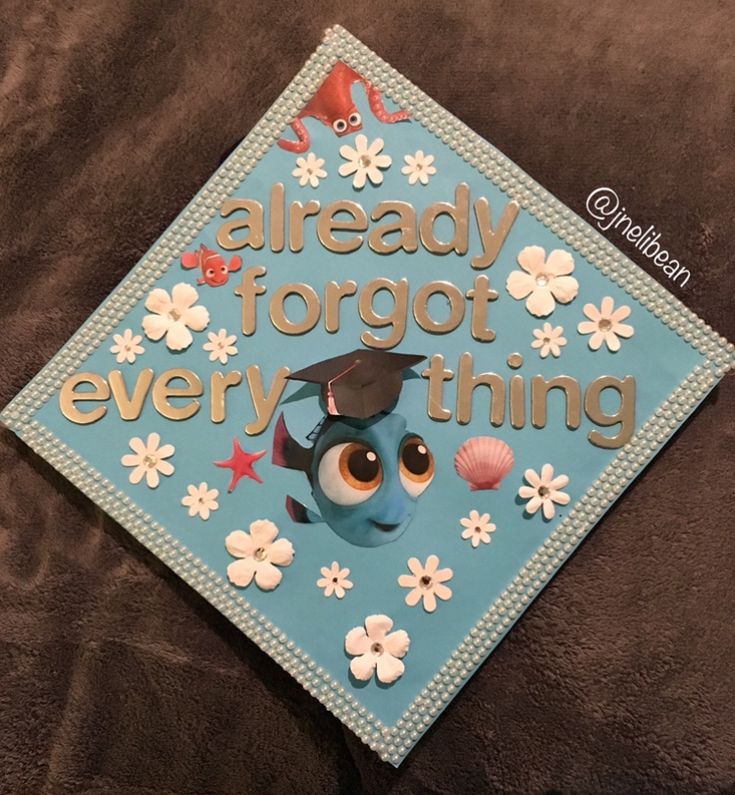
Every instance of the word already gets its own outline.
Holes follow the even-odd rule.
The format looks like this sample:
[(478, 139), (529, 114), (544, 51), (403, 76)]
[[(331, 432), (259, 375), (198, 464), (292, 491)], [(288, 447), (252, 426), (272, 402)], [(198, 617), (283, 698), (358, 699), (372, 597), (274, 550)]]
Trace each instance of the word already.
[[(359, 339), (369, 348), (388, 349), (400, 344), (406, 332), (410, 304), (415, 321), (423, 331), (433, 334), (447, 334), (457, 329), (464, 320), (467, 300), (471, 303), (470, 331), (474, 339), (481, 342), (492, 342), (497, 335), (488, 326), (488, 304), (498, 298), (497, 290), (491, 289), (487, 275), (477, 275), (473, 287), (465, 291), (448, 281), (431, 281), (420, 286), (409, 301), (409, 282), (405, 277), (396, 281), (383, 277), (376, 278), (363, 285), (358, 294), (358, 284), (351, 278), (340, 283), (332, 281), (325, 284), (323, 300), (310, 284), (295, 282), (283, 284), (272, 293), (269, 303), (269, 320), (279, 332), (288, 335), (301, 335), (312, 331), (323, 316), (325, 330), (329, 333), (339, 332), (341, 319), (341, 302), (345, 299), (357, 295), (357, 309), (363, 322), (371, 328), (391, 328), (386, 336), (380, 337), (370, 331), (364, 331)], [(255, 281), (267, 274), (265, 266), (252, 266), (243, 273), (242, 282), (234, 291), (242, 300), (242, 334), (250, 336), (256, 333), (257, 298), (267, 292), (267, 288)], [(303, 318), (296, 320), (286, 314), (286, 302), (296, 296), (304, 306)], [(390, 295), (391, 307), (386, 314), (379, 313), (375, 306), (376, 298), (381, 292)], [(438, 319), (432, 315), (429, 304), (436, 295), (443, 306), (446, 317)]]
[(596, 221), (599, 229), (605, 231), (613, 228), (617, 230), (658, 267), (673, 281), (680, 280), (681, 286), (685, 286), (691, 276), (690, 272), (675, 259), (658, 242), (662, 234), (656, 232), (654, 225), (650, 225), (644, 230), (642, 226), (634, 224), (633, 219), (627, 215), (625, 207), (620, 208), (620, 199), (614, 190), (608, 187), (601, 187), (592, 191), (586, 201), (587, 210)]
[[(377, 254), (391, 254), (399, 250), (412, 253), (418, 250), (419, 241), (425, 250), (433, 254), (444, 255), (453, 252), (461, 256), (468, 254), (471, 213), (476, 221), (482, 250), (471, 258), (471, 267), (484, 270), (493, 264), (520, 210), (519, 204), (512, 200), (505, 205), (496, 228), (492, 225), (490, 205), (486, 197), (477, 197), (470, 210), (470, 187), (465, 183), (457, 184), (454, 202), (434, 202), (419, 214), (411, 204), (403, 201), (380, 201), (368, 214), (358, 202), (344, 199), (333, 202), (323, 208), (318, 200), (312, 199), (303, 204), (298, 201), (287, 202), (283, 182), (272, 185), (267, 211), (260, 202), (253, 199), (229, 198), (223, 201), (221, 216), (229, 219), (219, 227), (216, 238), (219, 246), (229, 251), (249, 247), (256, 250), (264, 248), (267, 239), (272, 252), (281, 252), (287, 245), (292, 252), (303, 250), (307, 219), (312, 218), (318, 241), (328, 250), (337, 253), (350, 253), (359, 249), (364, 241), (363, 233), (367, 233), (368, 246)], [(453, 224), (453, 234), (450, 240), (439, 240), (435, 232), (435, 222), (444, 215)], [(345, 237), (343, 233), (356, 233)]]
[[(508, 416), (513, 429), (523, 428), (529, 419), (534, 428), (543, 428), (547, 425), (548, 396), (551, 391), (562, 392), (565, 402), (564, 416), (567, 428), (574, 430), (580, 427), (583, 409), (588, 418), (601, 429), (620, 425), (616, 435), (606, 436), (596, 429), (589, 432), (588, 439), (595, 446), (618, 449), (630, 439), (635, 425), (636, 384), (631, 375), (621, 379), (611, 376), (600, 376), (583, 389), (576, 379), (562, 374), (548, 380), (539, 374), (528, 379), (516, 373), (507, 380), (496, 372), (473, 373), (473, 356), (465, 352), (459, 358), (454, 407), (455, 421), (462, 425), (470, 424), (473, 413), (473, 395), (485, 387), (489, 390), (489, 407), (482, 411), (489, 424), (500, 427)], [(106, 377), (90, 372), (76, 373), (67, 379), (60, 390), (59, 402), (62, 415), (75, 424), (87, 425), (102, 419), (108, 411), (108, 402), (113, 401), (122, 420), (135, 421), (140, 417), (148, 397), (157, 413), (170, 420), (183, 421), (192, 418), (202, 407), (199, 399), (206, 393), (204, 383), (196, 373), (186, 368), (168, 369), (156, 377), (150, 367), (140, 371), (133, 382), (127, 381), (121, 370), (112, 370)], [(210, 422), (221, 423), (226, 419), (228, 390), (234, 389), (230, 402), (234, 399), (240, 416), (251, 410), (237, 388), (246, 379), (248, 396), (256, 418), (243, 427), (248, 436), (258, 435), (268, 428), (287, 385), (288, 367), (279, 367), (267, 389), (259, 366), (251, 365), (245, 371), (215, 372), (210, 375), (208, 400)], [(452, 418), (453, 410), (445, 407), (445, 383), (454, 380), (454, 372), (446, 368), (442, 354), (433, 354), (428, 367), (421, 374), (427, 382), (427, 414), (433, 421), (444, 422)], [(602, 409), (602, 392), (613, 389), (619, 399), (619, 406), (613, 413)], [(510, 357), (507, 365), (514, 369), (521, 365)]]

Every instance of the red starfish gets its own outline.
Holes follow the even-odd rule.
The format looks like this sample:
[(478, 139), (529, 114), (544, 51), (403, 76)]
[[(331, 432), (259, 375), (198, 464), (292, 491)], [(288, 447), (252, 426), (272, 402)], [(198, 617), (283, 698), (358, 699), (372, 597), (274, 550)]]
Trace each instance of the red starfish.
[(241, 478), (244, 476), (248, 477), (259, 483), (263, 482), (253, 468), (254, 462), (260, 459), (266, 454), (266, 449), (255, 453), (249, 453), (243, 450), (240, 445), (239, 441), (236, 437), (233, 442), (233, 453), (232, 457), (226, 460), (214, 462), (216, 466), (224, 468), (230, 468), (233, 472), (232, 478), (228, 488), (228, 493), (232, 492)]

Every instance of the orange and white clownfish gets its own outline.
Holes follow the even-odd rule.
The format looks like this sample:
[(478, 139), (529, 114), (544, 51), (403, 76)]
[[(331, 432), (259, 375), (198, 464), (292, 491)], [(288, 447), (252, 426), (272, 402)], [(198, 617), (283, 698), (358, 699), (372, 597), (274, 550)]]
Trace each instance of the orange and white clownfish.
[(242, 258), (236, 255), (231, 258), (228, 265), (223, 256), (202, 244), (196, 252), (185, 252), (181, 257), (181, 264), (186, 269), (200, 268), (202, 276), (197, 279), (197, 284), (201, 285), (206, 284), (213, 287), (218, 287), (227, 283), (230, 273), (239, 270), (242, 266)]

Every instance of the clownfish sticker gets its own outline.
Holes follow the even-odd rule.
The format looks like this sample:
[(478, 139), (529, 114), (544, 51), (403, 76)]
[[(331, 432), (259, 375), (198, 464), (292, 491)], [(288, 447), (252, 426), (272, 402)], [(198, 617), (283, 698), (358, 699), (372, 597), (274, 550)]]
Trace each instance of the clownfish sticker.
[(197, 279), (197, 285), (206, 284), (213, 287), (222, 286), (228, 282), (229, 274), (239, 270), (242, 266), (242, 259), (238, 256), (233, 256), (228, 264), (222, 256), (215, 251), (206, 247), (202, 244), (196, 252), (185, 252), (181, 258), (182, 267), (186, 269), (200, 268), (202, 276)]

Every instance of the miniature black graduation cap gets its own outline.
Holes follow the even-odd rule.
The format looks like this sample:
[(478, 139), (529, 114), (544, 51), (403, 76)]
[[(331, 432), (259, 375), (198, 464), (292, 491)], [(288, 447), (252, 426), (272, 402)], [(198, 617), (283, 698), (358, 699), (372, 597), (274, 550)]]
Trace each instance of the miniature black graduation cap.
[(368, 349), (358, 349), (351, 352), (319, 362), (289, 375), (289, 379), (319, 384), (328, 414), (360, 419), (365, 419), (388, 409), (398, 400), (403, 383), (403, 370), (413, 366), (427, 357), (421, 355), (405, 354)]

